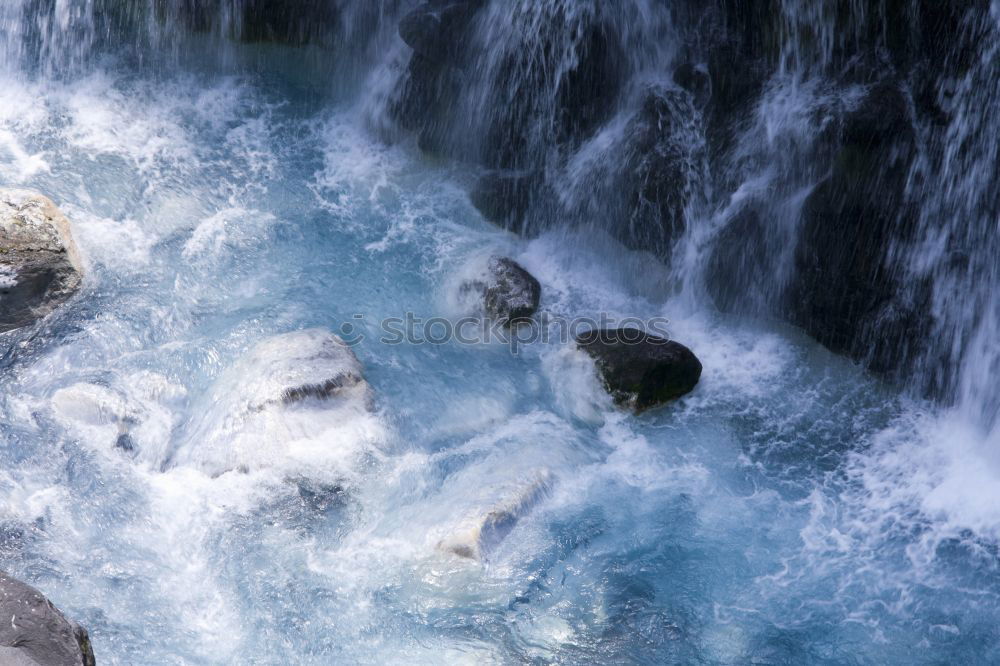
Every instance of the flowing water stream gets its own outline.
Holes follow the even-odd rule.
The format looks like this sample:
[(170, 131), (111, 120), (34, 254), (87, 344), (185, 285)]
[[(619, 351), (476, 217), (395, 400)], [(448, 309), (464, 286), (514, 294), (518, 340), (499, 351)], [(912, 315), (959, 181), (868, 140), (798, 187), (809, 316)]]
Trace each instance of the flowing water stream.
[[(781, 192), (785, 211), (817, 175), (803, 166), (817, 108), (830, 104), (822, 62), (837, 41), (805, 4), (788, 1), (781, 64), (737, 149), (747, 153), (735, 198), (714, 190), (698, 146), (692, 146), (689, 222), (670, 263), (623, 247), (598, 223), (602, 176), (620, 150), (620, 135), (658, 64), (676, 57), (667, 2), (629, 0), (613, 11), (598, 2), (491, 2), (475, 32), (484, 42), (465, 93), (453, 144), (475, 152), (494, 108), (539, 118), (529, 151), (566, 185), (556, 197), (587, 224), (545, 224), (529, 239), (489, 225), (469, 202), (470, 170), (453, 160), (423, 157), (410, 140), (385, 141), (385, 109), (407, 50), (396, 35), (397, 3), (348, 2), (328, 50), (242, 43), (232, 38), (239, 4), (221, 3), (210, 29), (190, 36), (154, 10), (186, 5), (162, 0), (113, 13), (108, 0), (7, 0), (0, 9), (0, 182), (44, 191), (70, 216), (89, 270), (82, 294), (59, 314), (3, 337), (0, 366), (0, 567), (36, 585), (90, 631), (100, 664), (652, 663), (763, 664), (996, 663), (1000, 658), (1000, 427), (997, 422), (1000, 319), (997, 208), (998, 68), (995, 38), (955, 88), (947, 152), (932, 166), (918, 247), (898, 250), (907, 270), (935, 276), (938, 336), (952, 335), (953, 400), (933, 405), (827, 351), (794, 328), (765, 319), (718, 314), (701, 287), (705, 250), (739, 198)], [(516, 258), (543, 283), (542, 310), (560, 316), (666, 317), (673, 336), (693, 348), (706, 367), (697, 391), (668, 408), (635, 416), (614, 410), (586, 360), (559, 339), (511, 349), (501, 343), (387, 344), (380, 339), (383, 318), (466, 315), (461, 283), (497, 252)], [(268, 336), (319, 326), (352, 338), (373, 392), (374, 412), (303, 408), (239, 420), (225, 401), (261, 373), (246, 352)], [(617, 105), (590, 140), (553, 154), (555, 67), (509, 75), (510, 51), (574, 59), (573, 24), (600, 11), (629, 53)], [(541, 477), (547, 489), (479, 563), (438, 547), (465, 523)], [(775, 238), (795, 238), (794, 215), (775, 215)], [(563, 40), (538, 41), (552, 21), (569, 24)], [(995, 2), (980, 19), (1000, 31), (1000, 9)], [(231, 465), (212, 453), (230, 446), (239, 452)], [(114, 446), (126, 424), (134, 450)], [(955, 218), (943, 231), (930, 220), (944, 213)], [(949, 261), (958, 242), (968, 260)]]

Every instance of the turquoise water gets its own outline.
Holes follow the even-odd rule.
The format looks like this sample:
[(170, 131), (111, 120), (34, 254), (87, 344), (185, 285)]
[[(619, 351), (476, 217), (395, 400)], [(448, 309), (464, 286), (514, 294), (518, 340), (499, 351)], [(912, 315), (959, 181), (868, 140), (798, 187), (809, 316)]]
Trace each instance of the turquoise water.
[[(411, 145), (379, 142), (361, 106), (275, 74), (236, 75), (207, 71), (139, 76), (111, 63), (67, 83), (8, 78), (0, 105), (0, 178), (51, 195), (71, 217), (90, 271), (80, 297), (57, 316), (4, 338), (0, 409), (0, 566), (35, 584), (90, 630), (99, 663), (645, 663), (766, 664), (991, 663), (997, 655), (998, 571), (995, 543), (999, 479), (987, 436), (952, 414), (907, 401), (788, 327), (722, 317), (658, 263), (593, 232), (554, 231), (526, 241), (489, 226), (468, 202), (466, 170), (420, 157)], [(636, 417), (614, 410), (584, 356), (559, 341), (527, 345), (514, 355), (504, 344), (383, 344), (378, 323), (388, 317), (461, 317), (475, 312), (460, 288), (495, 252), (515, 257), (543, 283), (542, 309), (555, 316), (666, 317), (672, 334), (694, 350), (706, 366), (699, 389), (670, 407)], [(239, 393), (246, 351), (271, 335), (313, 327), (364, 336), (354, 347), (373, 390), (375, 412), (342, 413), (306, 408), (235, 422), (219, 397)], [(456, 557), (438, 545), (539, 477), (549, 488), (481, 562)], [(196, 465), (207, 443), (231, 439), (252, 450), (248, 472)], [(127, 421), (135, 452), (114, 448), (120, 422)]]

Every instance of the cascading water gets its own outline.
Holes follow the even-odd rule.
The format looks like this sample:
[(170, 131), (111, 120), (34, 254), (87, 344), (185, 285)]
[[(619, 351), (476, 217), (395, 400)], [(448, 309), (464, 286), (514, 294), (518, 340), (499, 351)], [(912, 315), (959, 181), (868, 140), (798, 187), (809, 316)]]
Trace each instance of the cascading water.
[[(71, 218), (88, 270), (83, 289), (69, 307), (0, 339), (0, 567), (37, 586), (90, 631), (99, 663), (992, 663), (1000, 659), (998, 544), (1000, 364), (1000, 176), (998, 172), (1000, 3), (844, 2), (524, 1), (15, 0), (0, 6), (0, 184), (35, 188), (53, 197)], [(706, 367), (698, 390), (666, 408), (633, 417), (612, 408), (587, 359), (558, 338), (511, 349), (499, 343), (386, 344), (378, 322), (404, 316), (457, 318), (471, 313), (462, 287), (495, 253), (514, 257), (541, 281), (547, 316), (667, 317), (673, 335), (693, 348)], [(329, 365), (352, 397), (335, 410), (268, 394), (273, 373), (319, 372)], [(360, 365), (331, 354), (325, 329), (353, 339)], [(508, 520), (470, 549), (467, 536), (484, 514)]]

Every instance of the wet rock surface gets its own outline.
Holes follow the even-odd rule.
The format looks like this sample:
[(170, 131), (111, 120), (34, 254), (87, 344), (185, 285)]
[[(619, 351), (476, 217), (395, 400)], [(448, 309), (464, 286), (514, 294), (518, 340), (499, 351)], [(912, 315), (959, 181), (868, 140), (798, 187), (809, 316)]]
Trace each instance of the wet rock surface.
[(505, 229), (518, 233), (525, 232), (525, 216), (542, 183), (542, 178), (537, 174), (529, 174), (514, 172), (493, 172), (480, 177), (470, 194), (470, 198), (473, 204), (487, 220)]
[(192, 465), (214, 476), (233, 471), (247, 472), (281, 465), (294, 455), (297, 446), (308, 440), (317, 454), (337, 448), (335, 436), (325, 437), (322, 432), (333, 433), (340, 429), (365, 428), (373, 410), (371, 387), (364, 378), (362, 366), (349, 345), (330, 331), (316, 328), (275, 335), (262, 340), (234, 362), (215, 382), (204, 402), (205, 410), (190, 440), (170, 455), (164, 466)]
[(271, 405), (290, 405), (310, 399), (322, 401), (331, 399), (356, 389), (364, 393), (367, 389), (361, 365), (349, 346), (337, 336), (321, 329), (310, 329), (273, 336), (261, 342), (239, 361), (238, 366), (249, 371), (241, 374), (248, 378), (242, 388), (246, 409), (251, 412), (260, 411)]
[(484, 294), (484, 301), (487, 314), (508, 326), (530, 318), (538, 309), (541, 293), (541, 286), (537, 279), (511, 258), (494, 256), (490, 259), (488, 271), (489, 275)]
[(652, 252), (666, 258), (686, 228), (685, 208), (691, 199), (698, 168), (696, 118), (690, 95), (681, 91), (654, 86), (646, 92), (641, 107), (628, 126), (620, 188), (625, 197), (623, 215), (627, 225), (618, 229), (618, 235), (628, 247)]
[(618, 405), (627, 407), (639, 412), (663, 405), (692, 391), (701, 377), (702, 365), (692, 351), (679, 343), (646, 333), (637, 329), (596, 329), (576, 336), (577, 346), (594, 359), (606, 388)]
[(341, 20), (340, 9), (337, 3), (308, 0), (241, 0), (235, 3), (224, 0), (156, 0), (155, 7), (160, 20), (175, 20), (188, 29), (197, 32), (217, 32), (244, 42), (270, 42), (298, 46), (310, 44), (330, 45)]
[(522, 479), (500, 492), (500, 496), (492, 506), (479, 513), (468, 516), (455, 530), (452, 534), (438, 543), (438, 549), (459, 557), (480, 562), (487, 562), (490, 555), (507, 537), (519, 522), (547, 497), (556, 481), (554, 475), (547, 470), (540, 470), (530, 478)]
[(791, 319), (831, 350), (863, 359), (871, 369), (886, 373), (908, 362), (904, 338), (917, 339), (927, 324), (921, 322), (921, 302), (899, 298), (904, 293), (921, 300), (917, 283), (912, 291), (904, 288), (902, 270), (893, 264), (890, 253), (893, 246), (913, 239), (918, 211), (906, 188), (908, 166), (917, 147), (904, 93), (896, 83), (888, 80), (871, 87), (859, 106), (845, 117), (840, 148), (829, 176), (819, 183), (806, 200), (794, 259), (796, 272), (788, 293)]
[(16, 666), (95, 666), (95, 659), (87, 631), (64, 615), (38, 590), (5, 574), (0, 573), (0, 611), (4, 620), (0, 625), (0, 663)]
[(83, 267), (71, 231), (70, 222), (49, 199), (38, 193), (17, 189), (0, 189), (0, 333), (25, 326), (50, 313), (63, 304), (78, 290), (82, 279)]

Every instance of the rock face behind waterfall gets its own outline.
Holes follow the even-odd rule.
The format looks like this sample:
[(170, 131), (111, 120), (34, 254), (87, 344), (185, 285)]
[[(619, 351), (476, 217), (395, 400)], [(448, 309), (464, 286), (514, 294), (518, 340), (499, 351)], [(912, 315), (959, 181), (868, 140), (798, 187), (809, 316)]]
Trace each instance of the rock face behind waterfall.
[[(913, 240), (916, 212), (905, 191), (909, 165), (917, 146), (905, 94), (894, 82), (881, 82), (870, 89), (857, 109), (846, 116), (842, 131), (842, 146), (835, 156), (830, 175), (818, 184), (806, 201), (795, 259), (796, 277), (788, 292), (792, 318), (829, 349), (864, 359), (872, 369), (888, 373), (898, 362), (898, 351), (905, 347), (906, 338), (919, 339), (926, 330), (925, 298), (913, 290), (909, 301), (898, 297), (908, 291), (889, 261), (890, 246)], [(882, 335), (863, 335), (866, 328), (876, 324), (882, 329)]]
[[(993, 245), (998, 183), (995, 148), (980, 148), (996, 129), (969, 136), (970, 129), (997, 115), (995, 90), (981, 85), (996, 80), (996, 58), (982, 57), (990, 30), (997, 30), (986, 3), (929, 3), (912, 1), (859, 3), (843, 15), (818, 17), (785, 2), (738, 3), (722, 1), (717, 30), (707, 39), (693, 32), (710, 77), (706, 133), (712, 160), (714, 185), (733, 205), (710, 250), (704, 276), (719, 309), (783, 318), (798, 325), (830, 349), (858, 360), (871, 370), (906, 382), (926, 394), (944, 397), (954, 385), (959, 355), (954, 336), (971, 336), (975, 327), (991, 325), (972, 308), (950, 308), (948, 301), (986, 302), (995, 270), (970, 270), (970, 259)], [(789, 111), (807, 114), (810, 126), (804, 135)], [(819, 33), (833, 37), (825, 51), (813, 38)], [(813, 89), (796, 87), (805, 79)]]
[(0, 572), (0, 613), (4, 619), (0, 626), (0, 663), (12, 666), (95, 666), (95, 659), (87, 631), (66, 617), (47, 599), (37, 590)]
[(317, 44), (327, 43), (332, 39), (339, 24), (340, 15), (337, 3), (308, 0), (242, 0), (234, 3), (223, 0), (156, 0), (156, 7), (160, 18), (164, 20), (177, 20), (189, 29), (198, 32), (217, 31), (245, 42), (271, 42), (294, 45)]
[(702, 365), (693, 352), (681, 344), (634, 329), (600, 330), (596, 329), (577, 336), (576, 341), (579, 347), (594, 359), (606, 387), (617, 403), (640, 412), (666, 403), (693, 391), (701, 376)]
[[(964, 265), (988, 237), (989, 210), (996, 211), (996, 159), (968, 129), (993, 117), (989, 53), (997, 25), (988, 4), (909, 1), (843, 3), (838, 11), (812, 12), (807, 3), (781, 2), (623, 0), (615, 3), (500, 0), (429, 0), (418, 3), (399, 25), (400, 38), (413, 50), (388, 112), (427, 152), (463, 161), (482, 171), (470, 198), (488, 220), (527, 236), (549, 225), (598, 226), (629, 247), (688, 262), (681, 280), (696, 280), (689, 260), (696, 258), (719, 308), (794, 322), (832, 350), (857, 359), (874, 371), (901, 378), (937, 364), (930, 385), (953, 385), (940, 366), (957, 362), (948, 336), (971, 336), (980, 319), (965, 307), (964, 321), (948, 325), (940, 291), (956, 283), (981, 302), (990, 296)], [(947, 211), (964, 210), (974, 229), (956, 229)]]
[(625, 195), (618, 215), (625, 221), (613, 229), (626, 246), (651, 252), (667, 258), (686, 228), (685, 209), (691, 199), (698, 171), (700, 145), (697, 138), (698, 124), (692, 95), (683, 91), (664, 87), (655, 87), (646, 91), (639, 110), (627, 127), (620, 172), (616, 189)]
[(68, 220), (48, 198), (28, 190), (0, 189), (0, 332), (8, 331), (29, 324), (51, 312), (70, 298), (80, 286), (83, 269)]

